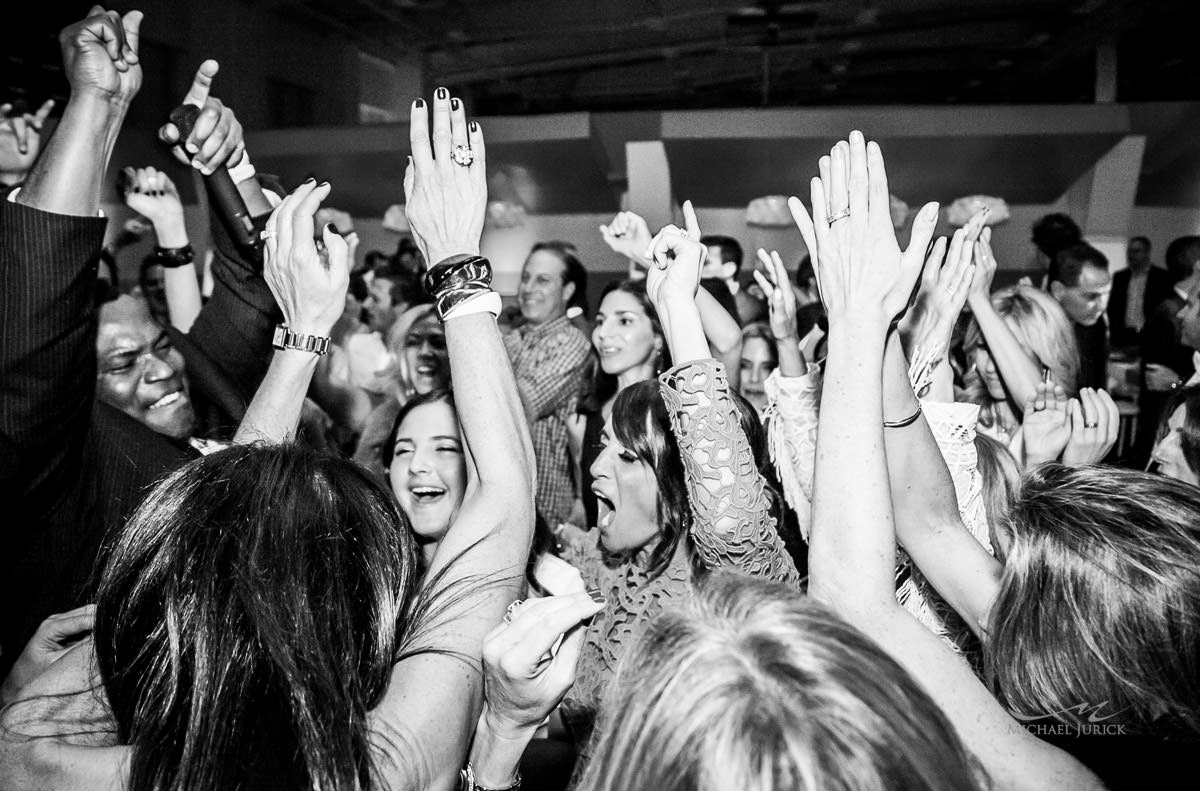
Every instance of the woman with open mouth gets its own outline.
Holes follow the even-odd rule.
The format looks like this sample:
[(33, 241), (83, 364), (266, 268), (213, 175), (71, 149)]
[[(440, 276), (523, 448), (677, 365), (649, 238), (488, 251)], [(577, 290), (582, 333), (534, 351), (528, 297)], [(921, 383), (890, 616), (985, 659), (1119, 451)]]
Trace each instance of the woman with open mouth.
[(610, 605), (589, 626), (574, 685), (561, 707), (577, 744), (586, 744), (600, 699), (623, 651), (669, 603), (692, 596), (692, 579), (713, 569), (727, 568), (799, 587), (800, 577), (776, 529), (770, 494), (757, 467), (742, 421), (759, 419), (746, 402), (733, 398), (723, 365), (711, 357), (695, 299), (705, 250), (690, 202), (685, 205), (687, 231), (668, 225), (653, 239), (654, 262), (647, 273), (646, 290), (658, 316), (670, 354), (678, 364), (656, 378), (631, 384), (617, 394), (602, 432), (602, 448), (591, 469), (598, 510), (597, 533), (568, 545), (563, 556), (579, 569), (589, 587), (597, 588)]

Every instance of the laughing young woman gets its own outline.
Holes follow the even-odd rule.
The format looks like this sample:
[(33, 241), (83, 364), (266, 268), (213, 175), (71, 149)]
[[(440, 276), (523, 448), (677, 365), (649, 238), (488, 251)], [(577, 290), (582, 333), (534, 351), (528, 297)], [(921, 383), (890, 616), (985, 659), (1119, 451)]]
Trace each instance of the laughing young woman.
[(562, 712), (578, 743), (586, 741), (599, 699), (624, 649), (669, 602), (692, 597), (692, 581), (714, 569), (726, 568), (799, 586), (799, 576), (776, 530), (767, 489), (757, 467), (743, 425), (758, 420), (752, 409), (732, 396), (723, 366), (711, 358), (695, 300), (705, 251), (690, 203), (685, 205), (687, 232), (668, 225), (653, 241), (654, 264), (648, 272), (646, 290), (657, 312), (671, 356), (678, 364), (654, 380), (633, 383), (618, 393), (602, 432), (602, 450), (591, 467), (598, 504), (598, 545), (594, 536), (567, 549), (566, 556), (610, 603), (588, 629), (575, 685), (563, 703)]

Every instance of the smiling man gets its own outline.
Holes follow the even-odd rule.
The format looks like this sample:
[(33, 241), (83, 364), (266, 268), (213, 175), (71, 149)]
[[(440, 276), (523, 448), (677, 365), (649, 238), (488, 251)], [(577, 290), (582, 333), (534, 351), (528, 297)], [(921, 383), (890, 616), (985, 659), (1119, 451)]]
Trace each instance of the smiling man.
[(196, 427), (196, 417), (187, 386), (183, 356), (174, 346), (166, 330), (152, 320), (145, 300), (130, 296), (123, 296), (101, 307), (96, 345), (97, 361), (97, 398), (160, 433), (175, 440), (189, 440)]
[(551, 528), (568, 519), (575, 499), (575, 478), (571, 470), (567, 444), (567, 419), (574, 410), (582, 378), (582, 369), (592, 348), (587, 337), (571, 323), (566, 312), (573, 298), (586, 286), (586, 273), (572, 249), (563, 243), (546, 242), (535, 245), (524, 265), (518, 292), (518, 300), (524, 321), (518, 331), (505, 336), (506, 344), (530, 428), (537, 464), (537, 511)]

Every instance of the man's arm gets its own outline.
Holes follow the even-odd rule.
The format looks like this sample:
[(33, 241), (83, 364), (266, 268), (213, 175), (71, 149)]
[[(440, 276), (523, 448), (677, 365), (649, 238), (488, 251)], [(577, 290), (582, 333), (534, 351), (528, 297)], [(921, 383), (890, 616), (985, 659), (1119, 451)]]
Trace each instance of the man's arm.
[(552, 344), (553, 350), (547, 358), (537, 360), (535, 365), (515, 365), (517, 386), (526, 415), (530, 423), (548, 416), (567, 404), (573, 394), (577, 392), (579, 385), (578, 373), (590, 351), (590, 343), (580, 333), (567, 331), (557, 336), (551, 341), (542, 341)]
[[(13, 203), (6, 199), (0, 209), (0, 479), (15, 492), (62, 497), (64, 463), (73, 455), (77, 459), (95, 385), (95, 327), (93, 302), (96, 262), (106, 222), (97, 216), (103, 173), (129, 103), (142, 81), (136, 53), (141, 12), (131, 12), (122, 18), (99, 11), (63, 30), (59, 37), (72, 93), (61, 121)], [(39, 503), (42, 508), (53, 507), (49, 500)]]

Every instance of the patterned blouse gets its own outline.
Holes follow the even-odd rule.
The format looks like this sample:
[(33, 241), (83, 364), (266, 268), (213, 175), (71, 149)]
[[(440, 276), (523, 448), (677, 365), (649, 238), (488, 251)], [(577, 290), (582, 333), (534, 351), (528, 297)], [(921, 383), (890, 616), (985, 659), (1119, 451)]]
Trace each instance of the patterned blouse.
[(745, 573), (789, 584), (800, 590), (800, 577), (777, 531), (764, 484), (731, 397), (724, 367), (715, 360), (703, 360), (677, 366), (659, 376), (660, 388), (682, 456), (692, 515), (684, 550), (676, 552), (663, 572), (655, 577), (646, 570), (647, 550), (625, 559), (605, 556), (595, 543), (567, 546), (563, 557), (578, 568), (588, 586), (598, 588), (608, 601), (608, 607), (596, 616), (587, 633), (574, 685), (560, 708), (580, 744), (586, 743), (605, 689), (624, 650), (639, 636), (649, 622), (672, 602), (691, 596), (693, 571), (689, 555), (704, 569), (739, 569)]

